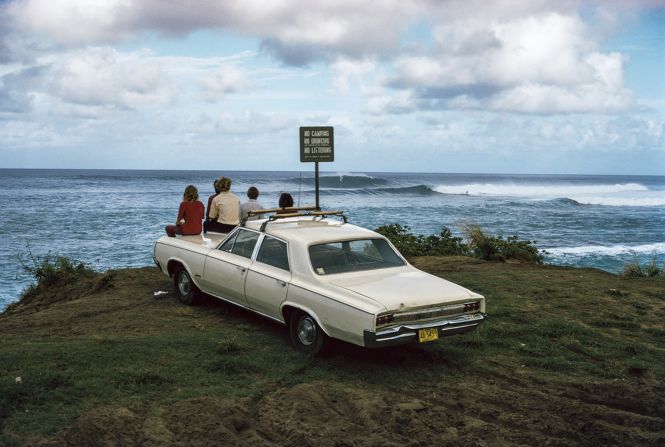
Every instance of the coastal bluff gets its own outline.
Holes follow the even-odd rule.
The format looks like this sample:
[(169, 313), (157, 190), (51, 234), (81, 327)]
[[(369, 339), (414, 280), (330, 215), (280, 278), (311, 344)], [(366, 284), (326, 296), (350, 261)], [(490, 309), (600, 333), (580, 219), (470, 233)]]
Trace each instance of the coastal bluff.
[(627, 279), (600, 270), (492, 262), (459, 257), (410, 257), (416, 267), (455, 282), (486, 296), (488, 321), (477, 331), (425, 344), (370, 350), (335, 342), (331, 353), (314, 359), (298, 353), (291, 347), (285, 327), (207, 296), (194, 308), (180, 305), (170, 279), (153, 267), (64, 275), (48, 287), (37, 287), (0, 315), (0, 446), (170, 446), (189, 445), (325, 446), (526, 445), (588, 446), (607, 445), (637, 446), (665, 445), (665, 277)]

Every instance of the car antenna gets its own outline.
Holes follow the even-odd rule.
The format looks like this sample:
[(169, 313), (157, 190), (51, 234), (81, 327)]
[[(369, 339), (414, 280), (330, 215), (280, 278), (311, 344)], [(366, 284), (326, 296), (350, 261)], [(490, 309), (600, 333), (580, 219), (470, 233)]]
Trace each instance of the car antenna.
[(301, 186), (302, 182), (302, 171), (300, 171), (299, 187), (298, 196), (297, 206), (299, 207), (300, 205)]

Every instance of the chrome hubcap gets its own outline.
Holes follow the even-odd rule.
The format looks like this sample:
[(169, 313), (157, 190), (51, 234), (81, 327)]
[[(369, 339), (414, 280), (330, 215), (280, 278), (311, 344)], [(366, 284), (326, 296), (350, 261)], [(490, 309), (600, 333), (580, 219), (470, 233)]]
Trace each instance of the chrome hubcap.
[(308, 316), (303, 318), (299, 321), (297, 330), (299, 340), (302, 344), (307, 346), (311, 345), (314, 341), (316, 334), (316, 327), (315, 323), (312, 319)]
[(183, 296), (185, 296), (189, 294), (191, 289), (191, 283), (189, 277), (185, 272), (181, 272), (179, 276), (178, 286), (180, 294)]

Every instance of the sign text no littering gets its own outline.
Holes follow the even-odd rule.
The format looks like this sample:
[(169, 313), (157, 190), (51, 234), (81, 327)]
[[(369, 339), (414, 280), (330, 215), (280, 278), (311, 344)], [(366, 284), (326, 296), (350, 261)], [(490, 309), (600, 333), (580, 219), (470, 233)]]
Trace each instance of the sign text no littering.
[(333, 127), (300, 127), (300, 162), (334, 162), (334, 142)]

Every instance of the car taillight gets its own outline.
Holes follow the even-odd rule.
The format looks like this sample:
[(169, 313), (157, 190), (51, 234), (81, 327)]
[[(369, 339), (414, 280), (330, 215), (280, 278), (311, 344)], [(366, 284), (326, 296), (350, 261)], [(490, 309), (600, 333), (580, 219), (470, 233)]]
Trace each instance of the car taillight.
[(469, 312), (478, 311), (480, 308), (480, 303), (478, 300), (477, 302), (467, 303), (464, 304), (464, 312)]
[(376, 318), (376, 326), (379, 326), (387, 324), (393, 321), (394, 316), (392, 315), (394, 314), (386, 314), (382, 315), (378, 315)]

